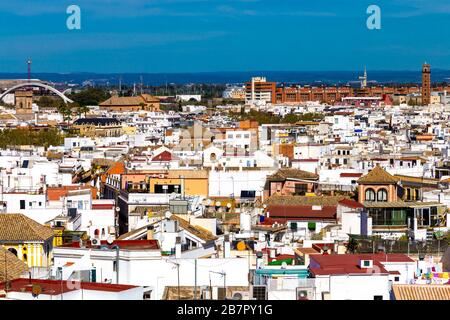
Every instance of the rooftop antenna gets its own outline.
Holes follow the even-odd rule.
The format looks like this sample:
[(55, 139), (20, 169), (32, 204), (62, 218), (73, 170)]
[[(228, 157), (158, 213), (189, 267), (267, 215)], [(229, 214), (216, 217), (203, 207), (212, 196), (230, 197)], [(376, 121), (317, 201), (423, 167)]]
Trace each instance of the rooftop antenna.
[(31, 69), (32, 61), (30, 57), (27, 61), (28, 71), (28, 82), (32, 81), (31, 80)]

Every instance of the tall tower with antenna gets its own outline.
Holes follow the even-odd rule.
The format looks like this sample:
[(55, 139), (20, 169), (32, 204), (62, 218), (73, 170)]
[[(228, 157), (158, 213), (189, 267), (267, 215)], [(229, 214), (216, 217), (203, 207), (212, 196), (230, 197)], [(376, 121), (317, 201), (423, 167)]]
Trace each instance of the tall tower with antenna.
[(28, 82), (32, 81), (31, 80), (31, 69), (32, 61), (30, 57), (27, 61), (28, 71)]

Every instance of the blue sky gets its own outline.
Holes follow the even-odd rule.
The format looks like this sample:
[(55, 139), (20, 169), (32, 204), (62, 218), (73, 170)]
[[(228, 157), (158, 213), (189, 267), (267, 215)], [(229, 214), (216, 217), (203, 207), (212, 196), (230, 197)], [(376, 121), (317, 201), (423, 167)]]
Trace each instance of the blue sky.
[[(194, 72), (217, 71), (304, 70), (360, 70), (366, 65), (369, 70), (416, 70), (426, 60), (435, 68), (450, 69), (450, 0), (219, 0), (23, 0), (4, 2), (0, 8), (0, 35), (2, 39), (0, 50), (0, 72), (26, 72), (25, 60), (30, 55), (33, 59), (33, 72)], [(66, 7), (72, 3), (81, 7), (81, 30), (69, 31), (66, 26)], [(370, 30), (366, 28), (367, 7), (372, 4), (380, 5), (382, 17), (382, 30)]]

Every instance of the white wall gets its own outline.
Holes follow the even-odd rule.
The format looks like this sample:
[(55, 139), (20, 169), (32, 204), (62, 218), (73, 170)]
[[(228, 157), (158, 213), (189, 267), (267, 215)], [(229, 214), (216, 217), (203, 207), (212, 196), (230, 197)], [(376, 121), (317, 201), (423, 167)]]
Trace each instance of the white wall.
[(389, 282), (388, 275), (367, 275), (343, 275), (321, 276), (317, 277), (316, 283), (317, 287), (316, 294), (316, 299), (322, 299), (322, 292), (330, 292), (330, 300), (373, 300), (375, 295), (379, 295), (383, 296), (383, 300), (390, 300), (389, 291)]
[[(195, 282), (195, 259), (175, 259), (171, 260), (158, 258), (155, 251), (149, 251), (146, 253), (141, 251), (133, 252), (134, 251), (121, 250), (120, 256), (119, 273), (119, 283), (143, 286), (151, 286), (158, 290), (158, 300), (162, 297), (164, 290), (164, 286), (177, 286), (178, 282), (177, 267), (169, 261), (179, 263), (180, 277), (180, 285), (185, 286), (194, 286)], [(226, 286), (248, 286), (248, 269), (249, 267), (247, 258), (214, 258), (210, 259), (197, 259), (197, 286), (209, 286), (210, 277), (213, 286), (223, 286), (223, 279), (220, 275), (208, 272), (210, 271), (221, 272), (226, 272)], [(93, 264), (97, 270), (97, 278), (99, 282), (103, 279), (111, 279), (114, 284), (116, 280), (116, 275), (113, 269), (113, 262), (116, 256), (115, 251), (111, 250), (100, 252), (100, 250), (91, 250), (90, 260), (86, 263), (89, 265)], [(69, 262), (74, 262), (80, 259), (87, 250), (69, 248), (55, 248), (54, 252), (55, 266), (61, 266)]]
[(215, 171), (211, 170), (209, 174), (209, 196), (214, 197), (229, 197), (233, 192), (233, 183), (235, 196), (239, 197), (242, 190), (252, 190), (256, 191), (256, 196), (260, 195), (264, 187), (265, 181), (267, 176), (274, 173), (276, 170), (254, 170), (232, 171), (224, 172), (226, 171)]

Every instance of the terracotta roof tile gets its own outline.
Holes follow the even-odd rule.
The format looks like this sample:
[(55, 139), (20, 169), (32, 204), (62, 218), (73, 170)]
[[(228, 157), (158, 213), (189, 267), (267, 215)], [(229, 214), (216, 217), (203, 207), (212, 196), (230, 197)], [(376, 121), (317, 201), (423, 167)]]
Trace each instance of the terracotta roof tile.
[(450, 285), (401, 285), (393, 284), (393, 290), (394, 296), (396, 300), (445, 300), (450, 301)]
[(318, 175), (313, 173), (297, 169), (287, 168), (282, 168), (284, 169), (279, 169), (276, 173), (272, 175), (267, 178), (268, 181), (276, 181), (281, 180), (283, 181), (287, 179), (303, 179), (312, 180), (316, 180), (320, 177)]
[(373, 169), (366, 175), (362, 177), (358, 180), (358, 184), (396, 184), (398, 181), (398, 179), (390, 174), (378, 165)]
[(12, 280), (19, 278), (24, 272), (28, 271), (28, 266), (14, 255), (14, 254), (0, 246), (0, 282)]
[(49, 239), (54, 236), (53, 230), (46, 226), (42, 225), (35, 221), (22, 214), (0, 214), (0, 241), (44, 241)]

